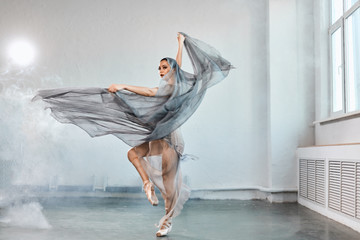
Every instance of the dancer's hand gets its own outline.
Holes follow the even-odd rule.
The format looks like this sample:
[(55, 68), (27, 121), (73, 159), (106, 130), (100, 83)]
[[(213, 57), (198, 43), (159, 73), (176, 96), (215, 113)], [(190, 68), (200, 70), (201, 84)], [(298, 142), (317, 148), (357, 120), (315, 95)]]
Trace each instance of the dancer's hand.
[(118, 91), (126, 88), (126, 85), (124, 84), (113, 84), (109, 86), (108, 90), (109, 92), (113, 92), (114, 93)]
[(185, 39), (185, 36), (180, 33), (178, 33), (177, 38), (179, 43), (183, 43)]

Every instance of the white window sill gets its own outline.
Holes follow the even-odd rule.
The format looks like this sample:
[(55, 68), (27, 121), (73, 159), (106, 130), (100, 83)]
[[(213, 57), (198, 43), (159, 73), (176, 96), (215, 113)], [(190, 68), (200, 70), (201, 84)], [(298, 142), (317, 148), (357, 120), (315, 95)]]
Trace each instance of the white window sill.
[(346, 120), (354, 118), (360, 118), (360, 111), (354, 111), (356, 112), (347, 113), (340, 115), (342, 116), (331, 117), (324, 119), (316, 121), (313, 122), (314, 125), (319, 124), (321, 125), (328, 124), (332, 123)]

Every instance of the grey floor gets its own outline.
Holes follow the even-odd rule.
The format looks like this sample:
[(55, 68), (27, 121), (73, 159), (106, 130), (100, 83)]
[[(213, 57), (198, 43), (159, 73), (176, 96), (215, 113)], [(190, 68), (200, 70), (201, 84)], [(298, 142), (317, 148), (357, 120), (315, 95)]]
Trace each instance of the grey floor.
[[(229, 239), (243, 239), (258, 240), (270, 239), (309, 240), (317, 239), (326, 240), (360, 240), (360, 234), (340, 224), (297, 204), (272, 204), (263, 201), (197, 200), (190, 200), (186, 204), (181, 214), (174, 221), (174, 227), (169, 236), (161, 238), (174, 240), (189, 239), (204, 239), (208, 240)], [(101, 240), (114, 239), (156, 239), (155, 235), (156, 229), (155, 224), (161, 217), (163, 213), (163, 203), (156, 207), (152, 207), (145, 199), (93, 198), (53, 198), (39, 201), (43, 207), (43, 213), (52, 227), (44, 230), (11, 226), (0, 224), (0, 240), (16, 239), (37, 240), (55, 240), (60, 239), (73, 240), (88, 240), (97, 239)]]

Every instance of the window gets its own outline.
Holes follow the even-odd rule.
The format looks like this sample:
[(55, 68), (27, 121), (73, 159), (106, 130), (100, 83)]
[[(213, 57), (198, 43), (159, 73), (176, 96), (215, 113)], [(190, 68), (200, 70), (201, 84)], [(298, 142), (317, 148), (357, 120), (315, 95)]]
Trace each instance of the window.
[(360, 0), (332, 0), (331, 13), (331, 25), (329, 29), (329, 33), (331, 57), (331, 66), (332, 108), (332, 115), (334, 115), (356, 111), (360, 111)]

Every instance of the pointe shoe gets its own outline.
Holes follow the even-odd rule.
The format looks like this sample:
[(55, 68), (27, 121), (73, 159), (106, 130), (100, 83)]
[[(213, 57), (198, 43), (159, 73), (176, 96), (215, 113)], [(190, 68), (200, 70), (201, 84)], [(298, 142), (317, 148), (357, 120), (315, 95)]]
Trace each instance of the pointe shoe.
[(162, 225), (158, 231), (156, 232), (156, 236), (158, 237), (162, 237), (167, 235), (171, 230), (172, 229), (172, 225), (171, 220), (166, 220)]
[(144, 184), (143, 188), (149, 201), (153, 206), (157, 206), (158, 204), (158, 199), (155, 193), (155, 188), (153, 183), (149, 181), (145, 181)]

